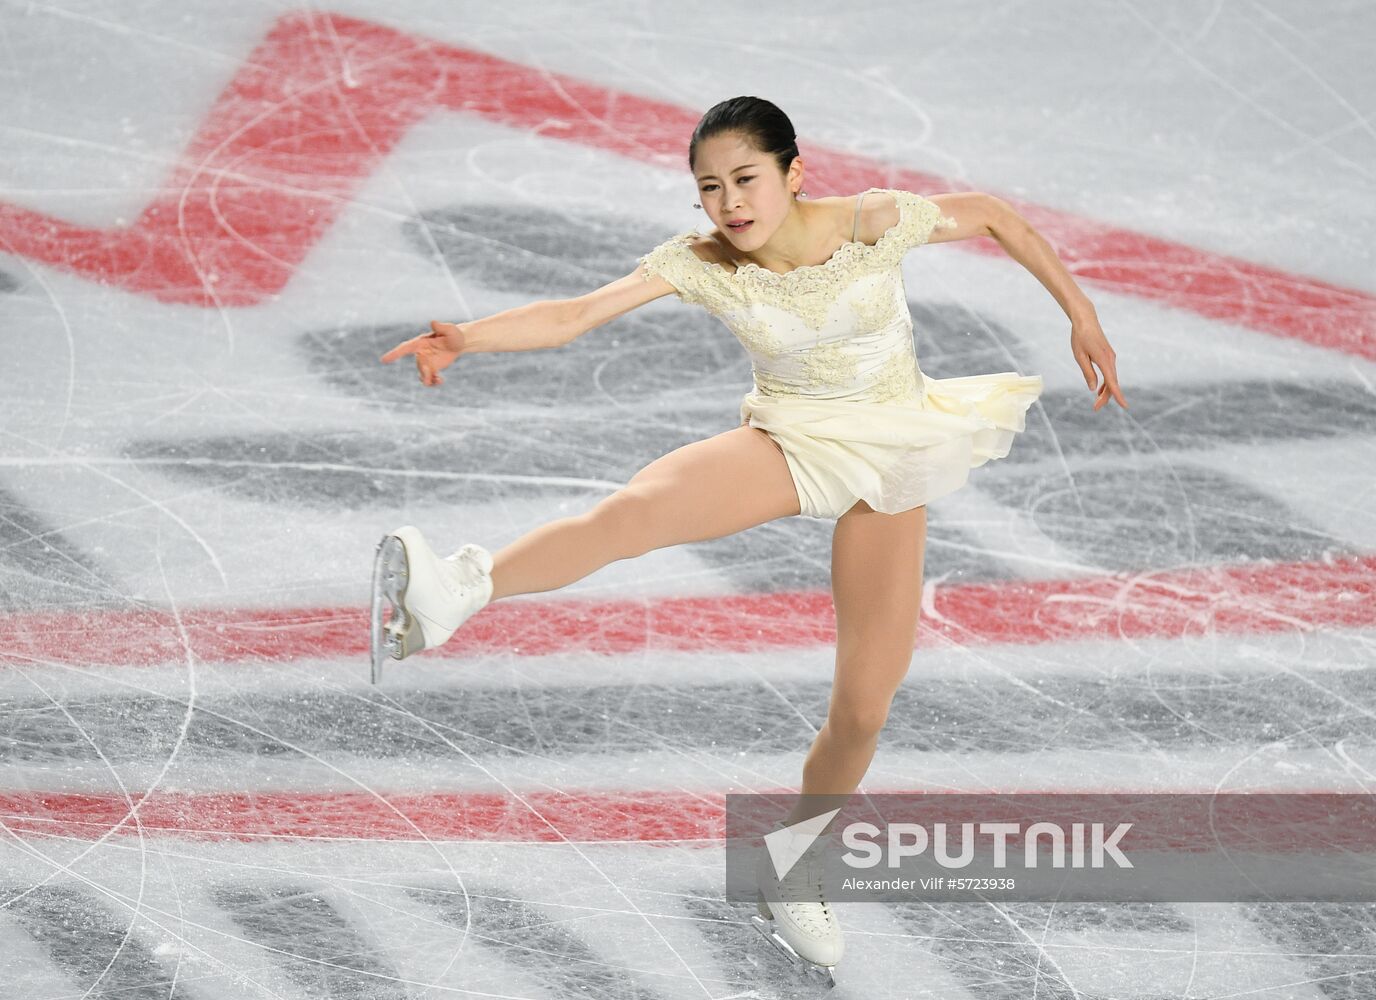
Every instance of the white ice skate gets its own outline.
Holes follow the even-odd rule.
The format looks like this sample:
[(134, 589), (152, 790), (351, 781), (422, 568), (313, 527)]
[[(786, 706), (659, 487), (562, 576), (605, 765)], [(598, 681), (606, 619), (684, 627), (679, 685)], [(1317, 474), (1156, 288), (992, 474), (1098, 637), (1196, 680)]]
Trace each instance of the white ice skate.
[[(830, 905), (822, 897), (822, 859), (803, 855), (786, 874), (782, 882), (777, 879), (768, 850), (761, 850), (755, 879), (761, 888), (757, 901), (757, 914), (751, 916), (752, 925), (796, 967), (800, 968), (809, 978), (835, 987), (834, 969), (843, 954), (843, 937), (839, 923)], [(765, 898), (764, 886), (772, 886), (785, 901), (771, 902)]]
[[(477, 544), (467, 544), (446, 559), (437, 558), (417, 528), (407, 525), (388, 534), (378, 543), (373, 573), (370, 629), (373, 684), (379, 683), (386, 658), (400, 660), (419, 651), (440, 646), (472, 615), (489, 603), (493, 590), (491, 553)], [(391, 603), (391, 618), (383, 625), (384, 600)]]

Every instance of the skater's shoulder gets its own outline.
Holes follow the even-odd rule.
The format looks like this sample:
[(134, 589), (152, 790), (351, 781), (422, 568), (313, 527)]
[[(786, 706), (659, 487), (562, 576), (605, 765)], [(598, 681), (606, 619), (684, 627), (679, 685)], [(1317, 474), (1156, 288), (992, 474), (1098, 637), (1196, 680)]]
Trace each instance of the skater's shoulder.
[(675, 294), (683, 301), (714, 309), (719, 305), (721, 280), (717, 269), (709, 266), (718, 260), (711, 246), (712, 239), (694, 230), (669, 237), (638, 259), (636, 267), (631, 273), (575, 298), (577, 317), (575, 324), (580, 334), (661, 296)]
[(679, 233), (664, 240), (656, 246), (645, 256), (662, 257), (682, 257), (685, 251), (690, 251), (703, 260), (715, 260), (720, 251), (717, 241), (714, 237), (694, 229)]
[(874, 245), (897, 228), (902, 219), (902, 197), (905, 192), (882, 188), (871, 188), (854, 196), (854, 203), (858, 208), (854, 237), (854, 241), (867, 245)]
[(664, 241), (643, 259), (659, 265), (695, 273), (704, 280), (714, 274), (730, 273), (736, 271), (736, 264), (727, 250), (725, 237), (717, 230), (708, 233), (692, 230), (674, 236)]
[(710, 234), (692, 233), (687, 245), (699, 259), (712, 264), (717, 264), (727, 271), (734, 271), (737, 265), (726, 249), (725, 235), (715, 228)]

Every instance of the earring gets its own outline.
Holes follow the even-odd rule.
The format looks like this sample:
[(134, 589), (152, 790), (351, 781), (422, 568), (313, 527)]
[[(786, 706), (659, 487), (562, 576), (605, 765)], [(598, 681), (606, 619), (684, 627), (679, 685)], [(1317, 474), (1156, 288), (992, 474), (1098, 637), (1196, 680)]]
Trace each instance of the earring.
[(797, 197), (802, 198), (807, 198), (808, 194), (805, 192), (800, 190), (797, 194)]
[(696, 209), (701, 209), (701, 206), (702, 207), (700, 203), (694, 203), (693, 206)]

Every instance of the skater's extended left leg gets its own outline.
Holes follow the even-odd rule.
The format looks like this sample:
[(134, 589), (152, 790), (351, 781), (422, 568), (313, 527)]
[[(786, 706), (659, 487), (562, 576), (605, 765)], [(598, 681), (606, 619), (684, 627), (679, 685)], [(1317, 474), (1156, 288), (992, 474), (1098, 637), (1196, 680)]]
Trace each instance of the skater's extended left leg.
[[(552, 590), (576, 581), (608, 563), (670, 545), (721, 537), (774, 519), (800, 513), (798, 497), (786, 461), (778, 445), (761, 429), (742, 426), (680, 448), (647, 465), (624, 486), (583, 515), (556, 520), (530, 532), (493, 554), (473, 542), (443, 560), (428, 546), (418, 529), (408, 525), (388, 534), (379, 544), (374, 562), (373, 599), (370, 625), (374, 683), (380, 679), (385, 662), (443, 644), (463, 622), (493, 600), (517, 594)], [(384, 624), (384, 602), (392, 606), (392, 619)]]
[(633, 557), (667, 546), (722, 537), (779, 518), (800, 513), (796, 488), (781, 450), (761, 429), (742, 426), (678, 448), (645, 466), (622, 488), (598, 502), (589, 512), (543, 524), (493, 554), (494, 601), (502, 597), (558, 589), (614, 561)]

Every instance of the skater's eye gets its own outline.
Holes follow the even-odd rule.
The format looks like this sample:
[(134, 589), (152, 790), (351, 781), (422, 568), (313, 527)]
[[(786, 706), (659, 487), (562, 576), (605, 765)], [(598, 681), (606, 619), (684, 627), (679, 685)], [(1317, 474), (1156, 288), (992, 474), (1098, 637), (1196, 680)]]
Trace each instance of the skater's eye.
[[(715, 189), (718, 186), (714, 184), (706, 184), (701, 189), (704, 193)], [(743, 183), (749, 180), (753, 179), (753, 175), (748, 175), (738, 178), (737, 183)]]

